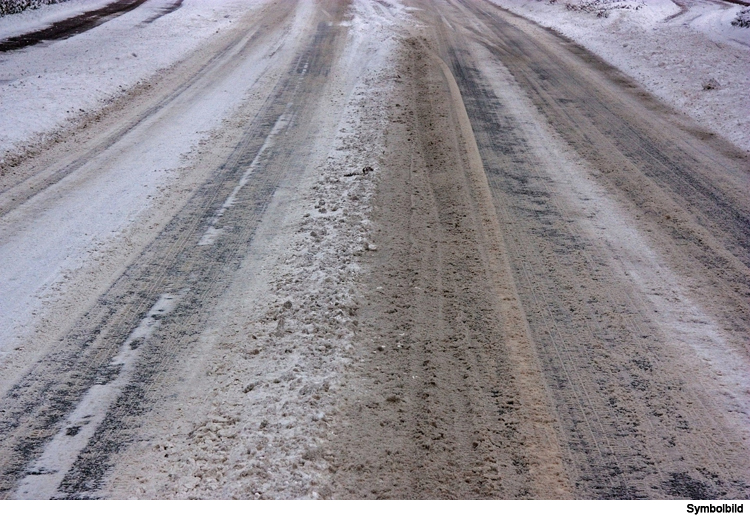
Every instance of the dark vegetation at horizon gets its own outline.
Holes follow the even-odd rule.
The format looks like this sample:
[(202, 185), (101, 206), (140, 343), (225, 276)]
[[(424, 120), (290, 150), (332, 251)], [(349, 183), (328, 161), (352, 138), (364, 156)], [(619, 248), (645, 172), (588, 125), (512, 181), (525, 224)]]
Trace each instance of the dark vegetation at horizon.
[(45, 5), (61, 3), (68, 1), (69, 0), (0, 0), (0, 17), (11, 14), (19, 13), (28, 9), (35, 9)]

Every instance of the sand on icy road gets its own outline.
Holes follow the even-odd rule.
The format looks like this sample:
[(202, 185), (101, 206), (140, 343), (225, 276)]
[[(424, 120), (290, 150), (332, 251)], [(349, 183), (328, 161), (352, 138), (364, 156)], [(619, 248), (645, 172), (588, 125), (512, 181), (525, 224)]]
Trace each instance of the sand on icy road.
[[(385, 141), (390, 148), (375, 199), (375, 242), (381, 249), (366, 260), (372, 274), (362, 311), (359, 363), (352, 369), (349, 394), (332, 450), (338, 496), (429, 498), (510, 497), (650, 498), (747, 498), (750, 488), (749, 448), (750, 234), (748, 156), (665, 107), (603, 61), (558, 36), (482, 1), (412, 2), (418, 20), (403, 43), (398, 70), (404, 85)], [(462, 98), (448, 100), (454, 82)], [(474, 136), (462, 123), (464, 107)]]

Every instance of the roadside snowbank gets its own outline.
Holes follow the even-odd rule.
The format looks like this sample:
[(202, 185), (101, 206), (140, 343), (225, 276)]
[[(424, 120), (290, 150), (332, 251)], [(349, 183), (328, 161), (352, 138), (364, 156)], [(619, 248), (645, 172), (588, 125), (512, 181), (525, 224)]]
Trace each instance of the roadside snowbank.
[(58, 3), (38, 6), (16, 13), (0, 17), (0, 40), (4, 40), (10, 37), (18, 36), (47, 27), (55, 23), (110, 4), (113, 0), (69, 0)]
[[(53, 141), (57, 132), (89, 119), (121, 95), (162, 70), (182, 60), (213, 35), (228, 28), (234, 21), (248, 11), (248, 2), (239, 0), (186, 0), (179, 9), (155, 19), (153, 18), (174, 3), (166, 0), (155, 0), (86, 32), (64, 40), (54, 41), (0, 54), (0, 175), (4, 162), (9, 162), (34, 148), (44, 148), (45, 141)], [(63, 18), (99, 7), (104, 1), (76, 2), (72, 1), (66, 4), (45, 6), (36, 10), (0, 19), (0, 38), (11, 33), (13, 27), (24, 27), (30, 31), (44, 26), (64, 14)], [(264, 0), (252, 0), (250, 7), (257, 8)]]
[[(727, 3), (698, 0), (674, 2), (667, 0), (640, 1), (636, 0), (615, 2), (492, 0), (495, 4), (557, 31), (593, 52), (634, 79), (664, 102), (688, 115), (713, 132), (721, 135), (745, 151), (750, 152), (750, 69), (750, 29), (731, 25), (743, 7)], [(592, 6), (587, 9), (568, 9), (567, 4), (578, 7)]]

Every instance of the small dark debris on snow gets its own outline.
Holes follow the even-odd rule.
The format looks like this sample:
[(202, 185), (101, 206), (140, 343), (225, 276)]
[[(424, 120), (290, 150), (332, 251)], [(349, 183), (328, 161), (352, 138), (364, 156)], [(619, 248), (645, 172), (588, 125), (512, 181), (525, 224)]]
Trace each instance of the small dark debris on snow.
[(750, 8), (741, 10), (736, 17), (731, 23), (732, 26), (744, 28), (750, 28)]
[[(373, 167), (367, 166), (362, 169), (361, 173), (364, 174), (374, 171)], [(344, 177), (351, 177), (360, 174), (359, 172), (355, 171), (344, 174)]]
[(81, 426), (72, 426), (67, 428), (66, 433), (67, 436), (75, 436), (80, 432)]
[(703, 83), (703, 89), (704, 91), (709, 90), (713, 90), (717, 89), (721, 87), (720, 83), (716, 80), (716, 79), (712, 78)]

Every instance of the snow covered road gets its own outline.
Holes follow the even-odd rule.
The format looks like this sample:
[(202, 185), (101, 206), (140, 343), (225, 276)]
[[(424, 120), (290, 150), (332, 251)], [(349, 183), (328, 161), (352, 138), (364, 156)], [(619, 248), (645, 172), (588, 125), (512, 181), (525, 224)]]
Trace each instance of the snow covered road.
[[(340, 7), (317, 11), (304, 2), (295, 11), (283, 6), (262, 6), (237, 25), (237, 29), (177, 66), (141, 99), (135, 94), (113, 120), (90, 125), (86, 138), (72, 155), (59, 154), (67, 145), (36, 158), (38, 170), (4, 192), (2, 263), (5, 287), (3, 294), (3, 391), (17, 404), (3, 406), (4, 423), (14, 431), (4, 436), (6, 449), (34, 453), (55, 429), (36, 429), (69, 413), (83, 395), (105, 380), (117, 383), (124, 364), (107, 345), (130, 335), (164, 295), (174, 295), (181, 300), (176, 309), (185, 317), (186, 306), (193, 306), (199, 320), (211, 311), (212, 298), (219, 297), (229, 275), (239, 265), (257, 224), (282, 178), (305, 162), (306, 154), (294, 144), (309, 144), (315, 121), (307, 117), (334, 56), (338, 26), (324, 22)], [(22, 487), (22, 496), (38, 496), (41, 490), (56, 489), (70, 467), (41, 474), (35, 480), (54, 480), (54, 486), (33, 482)], [(147, 383), (160, 369), (155, 365), (148, 371), (131, 372), (119, 384)], [(25, 466), (27, 459), (12, 457), (6, 469), (11, 476)], [(190, 340), (196, 321), (188, 316), (182, 333)], [(188, 170), (179, 170), (192, 149), (198, 149)], [(160, 349), (158, 364), (172, 359)], [(134, 351), (144, 341), (130, 340), (128, 344)], [(118, 410), (104, 409), (110, 422)], [(95, 478), (96, 469), (86, 468), (87, 478)], [(109, 457), (111, 449), (98, 452), (97, 457)], [(103, 470), (102, 460), (90, 462)], [(67, 456), (73, 464), (77, 451)], [(14, 395), (21, 388), (26, 397)], [(41, 390), (46, 398), (34, 397)]]
[(406, 1), (189, 2), (149, 2), (81, 34), (0, 54), (3, 169), (0, 194), (0, 495), (11, 498), (358, 498), (747, 498), (750, 488), (750, 204), (747, 154), (703, 125), (677, 112), (607, 62), (554, 33), (482, 0)]

